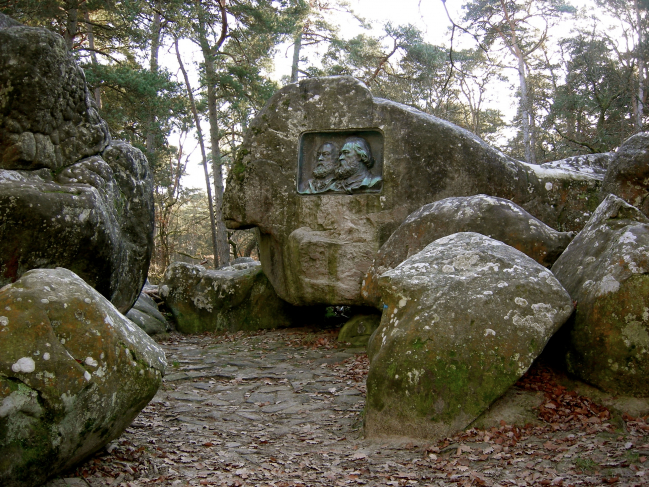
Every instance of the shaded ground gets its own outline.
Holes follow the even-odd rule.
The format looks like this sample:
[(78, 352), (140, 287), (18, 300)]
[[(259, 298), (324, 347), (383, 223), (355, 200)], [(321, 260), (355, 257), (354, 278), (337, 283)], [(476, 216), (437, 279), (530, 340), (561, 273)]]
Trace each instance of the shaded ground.
[[(488, 428), (475, 428), (437, 443), (388, 440), (365, 440), (362, 435), (362, 415), (368, 362), (363, 350), (337, 348), (334, 333), (290, 329), (243, 334), (186, 336), (174, 335), (163, 343), (169, 365), (162, 389), (120, 438), (64, 478), (51, 481), (47, 487), (78, 486), (256, 486), (340, 486), (351, 485), (404, 486), (511, 486), (542, 485), (575, 486), (606, 485), (629, 486), (649, 485), (649, 427), (644, 420), (611, 410), (559, 384), (566, 379), (537, 364), (502, 403), (495, 406), (484, 421)], [(527, 426), (511, 426), (497, 417), (510, 417), (509, 402), (537, 402)]]

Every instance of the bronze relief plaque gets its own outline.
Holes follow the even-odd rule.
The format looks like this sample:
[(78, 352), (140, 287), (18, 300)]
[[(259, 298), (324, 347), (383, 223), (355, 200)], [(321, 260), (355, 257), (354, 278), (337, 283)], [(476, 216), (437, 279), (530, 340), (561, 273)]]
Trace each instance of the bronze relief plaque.
[(383, 153), (384, 143), (383, 134), (377, 129), (335, 131), (327, 132), (306, 132), (300, 135), (298, 162), (297, 189), (299, 194), (311, 194), (334, 193), (344, 194), (381, 193), (383, 181)]

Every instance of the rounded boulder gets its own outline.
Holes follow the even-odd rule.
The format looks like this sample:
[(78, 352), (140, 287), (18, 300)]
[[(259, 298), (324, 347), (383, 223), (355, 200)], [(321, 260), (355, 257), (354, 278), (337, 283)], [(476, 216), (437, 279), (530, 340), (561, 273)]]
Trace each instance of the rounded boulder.
[(155, 394), (161, 382), (165, 366), (164, 352), (141, 330), (117, 311), (113, 305), (75, 274), (66, 268), (32, 270), (24, 274), (19, 280), (0, 289), (0, 484), (9, 487), (41, 486), (47, 478), (69, 469), (120, 435)]
[(562, 347), (558, 352), (564, 356), (569, 372), (610, 393), (649, 397), (649, 219), (639, 210), (614, 195), (609, 195), (598, 208), (593, 216), (553, 266), (552, 270), (577, 303), (575, 316), (565, 328), (565, 340), (560, 340)]
[(513, 202), (505, 199), (481, 194), (476, 196), (447, 198), (424, 206), (411, 214), (395, 231), (379, 250), (363, 282), (361, 293), (370, 304), (381, 307), (378, 283), (381, 274), (393, 268), (437, 239), (459, 232), (476, 232), (506, 243), (529, 256), (547, 268), (552, 265), (574, 237), (574, 232), (559, 232), (544, 223)]
[(570, 315), (573, 309), (570, 297), (551, 272), (523, 253), (501, 242), (476, 233), (458, 233), (437, 240), (393, 269), (383, 274), (378, 282), (385, 305), (380, 326), (368, 343), (368, 354), (371, 358), (367, 387), (365, 430), (368, 436), (405, 436), (438, 439), (465, 428), (503, 394), (524, 374), (552, 336)]

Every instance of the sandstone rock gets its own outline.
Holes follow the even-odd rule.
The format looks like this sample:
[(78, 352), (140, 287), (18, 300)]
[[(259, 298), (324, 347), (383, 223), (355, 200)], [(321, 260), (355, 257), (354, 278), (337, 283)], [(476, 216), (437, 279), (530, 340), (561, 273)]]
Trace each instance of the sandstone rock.
[(141, 293), (133, 307), (125, 316), (129, 319), (143, 330), (150, 336), (164, 333), (168, 331), (168, 326), (165, 318), (159, 310), (154, 300), (145, 293)]
[[(142, 292), (139, 297), (132, 309), (136, 309), (142, 312), (152, 316), (157, 320), (165, 323), (166, 319), (164, 315), (159, 311), (158, 305), (154, 299), (146, 293)], [(147, 287), (153, 287), (151, 286), (144, 286)]]
[(539, 170), (550, 169), (557, 169), (575, 172), (581, 174), (589, 174), (594, 177), (603, 180), (609, 167), (613, 153), (599, 153), (595, 154), (588, 154), (569, 157), (565, 159), (544, 163), (539, 165)]
[(118, 312), (108, 301), (68, 269), (32, 269), (15, 282), (0, 289), (0, 484), (9, 487), (42, 485), (46, 478), (65, 471), (120, 435), (155, 394), (160, 384), (165, 365), (164, 353), (147, 335)]
[[(529, 165), (507, 157), (470, 133), (447, 122), (400, 104), (373, 97), (365, 85), (350, 77), (308, 79), (284, 87), (269, 102), (252, 123), (230, 173), (225, 194), (224, 213), (229, 228), (258, 227), (260, 256), (264, 271), (281, 298), (295, 305), (329, 304), (340, 305), (363, 305), (361, 283), (379, 248), (409, 214), (426, 204), (452, 196), (468, 196), (483, 193), (511, 200), (551, 227), (564, 231), (580, 229), (598, 204), (601, 176), (587, 172)], [(359, 138), (365, 139), (368, 151), (356, 144), (363, 171), (337, 185), (328, 180), (351, 166), (351, 161), (333, 160), (330, 153), (338, 149), (341, 157), (346, 145)], [(325, 176), (327, 169), (333, 167), (333, 176)]]
[(146, 313), (133, 307), (127, 312), (126, 317), (145, 332), (147, 335), (152, 336), (162, 334), (167, 331), (166, 323), (161, 321)]
[(10, 17), (4, 14), (0, 13), (0, 29), (3, 28), (14, 27), (21, 26), (21, 24)]
[(430, 243), (442, 237), (461, 232), (476, 232), (501, 241), (524, 253), (546, 267), (551, 266), (575, 235), (571, 232), (557, 232), (512, 202), (504, 199), (482, 195), (447, 198), (424, 206), (410, 215), (398, 228), (380, 249), (363, 282), (362, 295), (371, 304), (381, 308), (378, 281), (381, 275), (421, 250)]
[(68, 51), (62, 37), (45, 29), (14, 25), (0, 29), (0, 95), (0, 168), (17, 170), (30, 170), (44, 168), (55, 170), (69, 166), (84, 158), (98, 154), (108, 146), (110, 139), (107, 125), (99, 116), (86, 85), (84, 73)]
[(624, 142), (614, 154), (608, 170), (605, 177), (602, 189), (604, 193), (611, 193), (616, 195), (642, 211), (645, 215), (649, 215), (649, 168), (649, 132), (643, 132), (632, 136)]
[(383, 275), (379, 282), (386, 307), (379, 327), (367, 347), (371, 362), (368, 378), (365, 427), (367, 436), (398, 435), (438, 439), (464, 428), (474, 420), (524, 374), (552, 335), (573, 312), (570, 297), (549, 270), (507, 244), (476, 233), (458, 233), (438, 240)]
[(564, 326), (567, 339), (566, 363), (570, 372), (606, 391), (637, 396), (649, 396), (649, 219), (641, 212), (613, 195), (609, 195), (596, 211), (586, 226), (575, 238), (551, 269), (577, 303), (574, 319)]
[(140, 151), (123, 142), (111, 142), (106, 123), (99, 117), (81, 69), (76, 64), (61, 37), (44, 29), (12, 25), (0, 27), (0, 185), (0, 285), (13, 282), (29, 269), (63, 267), (71, 269), (108, 299), (123, 313), (136, 301), (147, 274), (153, 243), (153, 210), (152, 179), (146, 159)]
[(224, 330), (232, 331), (264, 329), (290, 325), (290, 306), (279, 298), (263, 273), (259, 262), (253, 261), (238, 263), (216, 270), (208, 270), (201, 266), (177, 262), (172, 264), (167, 268), (160, 291), (162, 296), (176, 319), (176, 329), (183, 333), (197, 333)]
[(377, 314), (361, 314), (353, 317), (346, 323), (344, 324), (339, 333), (338, 338), (338, 342), (345, 343), (349, 343), (355, 347), (365, 347), (374, 331), (379, 327), (381, 316)]

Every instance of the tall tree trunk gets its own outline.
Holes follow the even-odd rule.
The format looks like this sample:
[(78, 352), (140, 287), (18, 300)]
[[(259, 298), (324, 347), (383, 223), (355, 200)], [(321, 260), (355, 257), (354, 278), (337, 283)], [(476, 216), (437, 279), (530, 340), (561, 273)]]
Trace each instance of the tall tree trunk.
[(63, 36), (65, 40), (68, 50), (71, 51), (74, 45), (74, 39), (78, 32), (78, 0), (71, 0), (66, 3), (67, 19), (65, 31)]
[(292, 66), (291, 75), (291, 82), (295, 84), (298, 80), (299, 64), (301, 47), (304, 30), (303, 27), (296, 35), (294, 41), (294, 46)]
[(504, 0), (500, 0), (502, 10), (511, 32), (511, 39), (508, 39), (502, 30), (498, 30), (500, 37), (517, 59), (518, 65), (519, 82), (521, 101), (521, 112), (524, 148), (525, 152), (525, 161), (532, 164), (536, 163), (534, 149), (532, 145), (534, 139), (532, 135), (533, 123), (531, 123), (532, 115), (529, 91), (527, 86), (525, 56), (518, 42), (516, 34), (516, 26), (514, 21), (510, 16)]
[(638, 37), (638, 55), (637, 59), (638, 67), (638, 81), (637, 104), (635, 124), (635, 132), (641, 132), (643, 127), (644, 101), (645, 98), (644, 89), (645, 80), (644, 79), (645, 68), (644, 51), (644, 41), (642, 21), (640, 10), (639, 1), (635, 0), (634, 3), (637, 23)]
[(217, 109), (217, 99), (215, 82), (216, 78), (216, 73), (213, 60), (207, 61), (206, 59), (205, 64), (206, 80), (208, 84), (207, 89), (208, 113), (210, 124), (210, 135), (212, 154), (212, 167), (214, 187), (215, 191), (214, 198), (214, 209), (216, 220), (219, 268), (229, 264), (229, 248), (227, 236), (227, 232), (223, 218), (223, 198), (224, 188), (220, 148), (219, 123)]
[[(159, 68), (158, 59), (161, 40), (162, 28), (160, 11), (162, 7), (160, 0), (156, 0), (154, 3), (154, 11), (153, 22), (151, 28), (150, 70), (153, 73), (157, 72)], [(154, 114), (151, 114), (147, 124), (146, 147), (148, 153), (152, 154), (155, 150), (155, 129), (156, 119)]]
[(219, 122), (217, 110), (216, 76), (215, 55), (225, 40), (227, 33), (227, 13), (225, 7), (225, 0), (219, 0), (219, 5), (221, 12), (221, 36), (214, 46), (211, 46), (208, 39), (201, 1), (197, 0), (199, 25), (198, 26), (199, 43), (204, 57), (205, 75), (207, 90), (208, 118), (209, 118), (213, 176), (215, 192), (214, 199), (214, 212), (216, 223), (216, 228), (218, 255), (215, 255), (215, 263), (218, 257), (218, 267), (223, 267), (229, 263), (229, 247), (226, 228), (223, 219), (223, 193), (224, 189), (219, 140)]
[(521, 102), (521, 117), (523, 136), (523, 141), (525, 153), (525, 161), (529, 163), (536, 163), (532, 146), (531, 123), (530, 124), (531, 115), (529, 99), (529, 95), (525, 70), (525, 63), (523, 55), (516, 44), (514, 48), (518, 59), (518, 65), (519, 83)]
[[(85, 20), (88, 39), (92, 64), (96, 66), (98, 64), (97, 57), (95, 50), (94, 35), (92, 25), (90, 22), (89, 13), (87, 10), (84, 13), (84, 20)], [(94, 89), (94, 96), (96, 105), (100, 109), (102, 108), (101, 95), (101, 89), (99, 86)]]
[(214, 267), (218, 269), (218, 253), (217, 236), (213, 203), (207, 160), (207, 156), (199, 118), (189, 79), (180, 54), (178, 44), (178, 40), (176, 37), (175, 44), (176, 56), (184, 79), (192, 113), (196, 127), (202, 158), (202, 162), (204, 169), (206, 184), (212, 241), (212, 245), (214, 254)]

